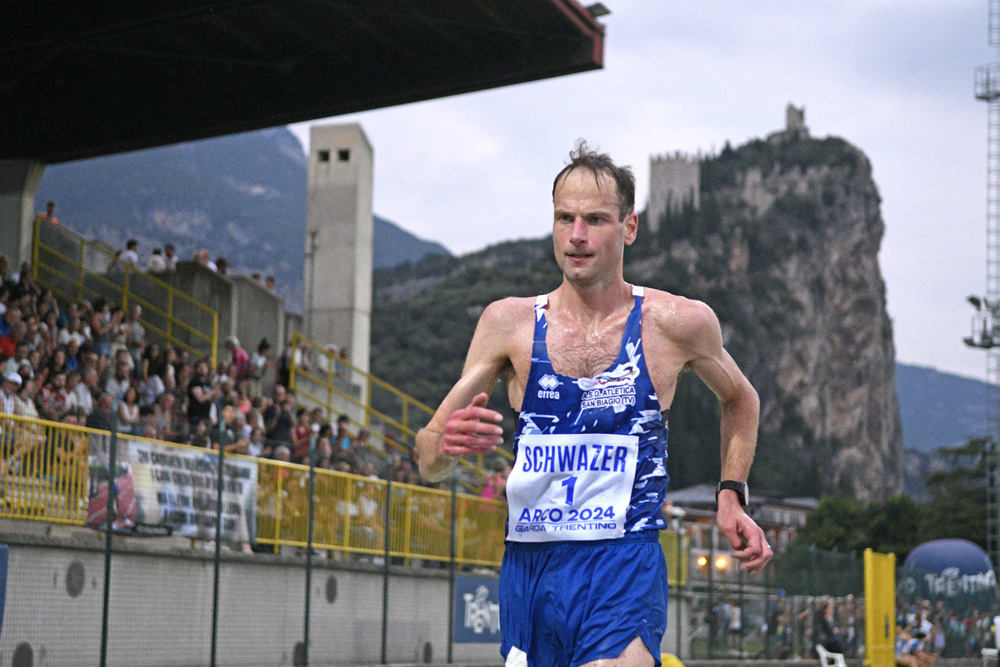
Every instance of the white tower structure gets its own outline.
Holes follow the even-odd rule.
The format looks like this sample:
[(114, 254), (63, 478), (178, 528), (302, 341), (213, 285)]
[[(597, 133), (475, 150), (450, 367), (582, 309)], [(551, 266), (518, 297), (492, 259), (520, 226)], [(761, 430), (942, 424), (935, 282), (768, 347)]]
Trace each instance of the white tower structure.
[(373, 150), (360, 125), (355, 124), (311, 126), (307, 189), (307, 216), (304, 271), (304, 327), (306, 335), (320, 344), (330, 344), (349, 349), (350, 363), (367, 372), (369, 367), (372, 290), (373, 218)]

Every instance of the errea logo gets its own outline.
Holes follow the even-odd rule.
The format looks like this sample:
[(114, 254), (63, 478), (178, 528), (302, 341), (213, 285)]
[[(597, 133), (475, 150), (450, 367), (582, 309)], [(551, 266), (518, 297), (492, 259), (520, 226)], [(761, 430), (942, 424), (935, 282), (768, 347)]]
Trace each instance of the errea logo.
[(560, 382), (558, 378), (552, 375), (546, 374), (540, 378), (538, 382), (539, 386), (543, 389), (549, 390), (553, 390), (559, 386)]
[(560, 393), (555, 389), (560, 385), (560, 381), (556, 376), (545, 374), (537, 381), (540, 388), (537, 394), (538, 398), (543, 399), (560, 399)]

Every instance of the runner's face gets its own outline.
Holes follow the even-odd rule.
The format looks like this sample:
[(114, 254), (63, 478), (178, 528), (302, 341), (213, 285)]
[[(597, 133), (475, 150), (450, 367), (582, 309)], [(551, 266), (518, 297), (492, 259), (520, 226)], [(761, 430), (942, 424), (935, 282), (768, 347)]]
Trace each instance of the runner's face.
[(635, 240), (637, 221), (634, 213), (620, 220), (616, 185), (610, 176), (601, 173), (597, 180), (588, 169), (578, 168), (568, 173), (556, 187), (554, 198), (553, 242), (556, 261), (568, 281), (579, 284), (588, 285), (621, 276), (623, 248)]

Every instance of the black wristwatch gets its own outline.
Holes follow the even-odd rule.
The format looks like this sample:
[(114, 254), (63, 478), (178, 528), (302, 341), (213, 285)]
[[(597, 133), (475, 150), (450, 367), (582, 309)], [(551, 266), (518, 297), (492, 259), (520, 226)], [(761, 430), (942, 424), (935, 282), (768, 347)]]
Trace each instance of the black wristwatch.
[(735, 492), (742, 507), (746, 507), (749, 500), (749, 492), (747, 483), (731, 480), (724, 480), (718, 484), (716, 492), (716, 505), (718, 505), (718, 496), (721, 491), (727, 489)]

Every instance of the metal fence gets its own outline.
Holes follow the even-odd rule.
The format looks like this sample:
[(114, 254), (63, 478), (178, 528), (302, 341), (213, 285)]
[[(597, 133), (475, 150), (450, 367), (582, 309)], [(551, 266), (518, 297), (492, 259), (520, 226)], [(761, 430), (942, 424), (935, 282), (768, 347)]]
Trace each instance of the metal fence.
[[(504, 503), (458, 492), (457, 482), (442, 488), (428, 488), (306, 466), (225, 453), (214, 450), (147, 440), (132, 436), (0, 414), (0, 492), (0, 517), (98, 527), (106, 534), (105, 606), (124, 583), (113, 584), (114, 533), (179, 533), (215, 550), (216, 588), (222, 547), (284, 552), (303, 559), (307, 581), (319, 559), (366, 562), (388, 569), (390, 565), (467, 570), (498, 567), (502, 557), (506, 508)], [(704, 524), (674, 522), (674, 531), (663, 531), (660, 541), (667, 561), (672, 597), (687, 616), (673, 627), (682, 659), (789, 658), (810, 656), (815, 645), (834, 637), (848, 656), (860, 656), (864, 645), (863, 566), (860, 557), (790, 545), (761, 573), (742, 573), (726, 548), (691, 548), (687, 540), (694, 529), (715, 531)], [(189, 591), (165, 591), (162, 604), (212, 609), (211, 665), (216, 663), (218, 616), (231, 619), (243, 611), (224, 607), (217, 590)], [(308, 664), (308, 598), (303, 606), (305, 635), (298, 664)], [(246, 663), (246, 656), (230, 651), (224, 660)], [(115, 651), (116, 643), (104, 635), (101, 649)], [(976, 637), (981, 639), (982, 611), (975, 618)]]
[(787, 659), (812, 657), (816, 643), (825, 643), (832, 636), (840, 642), (841, 651), (850, 657), (860, 657), (864, 647), (863, 562), (857, 555), (825, 551), (793, 543), (775, 557), (763, 571), (751, 574), (742, 571), (727, 549), (691, 549), (689, 556), (690, 576), (685, 590), (690, 597), (689, 629), (680, 644), (687, 646), (685, 657), (706, 659)]

